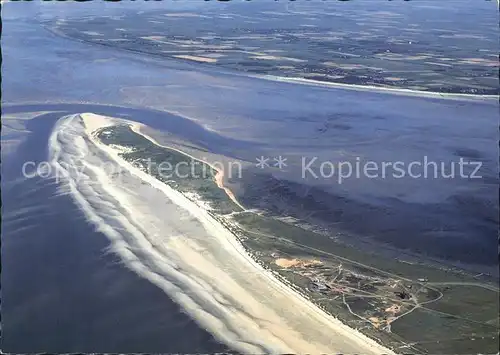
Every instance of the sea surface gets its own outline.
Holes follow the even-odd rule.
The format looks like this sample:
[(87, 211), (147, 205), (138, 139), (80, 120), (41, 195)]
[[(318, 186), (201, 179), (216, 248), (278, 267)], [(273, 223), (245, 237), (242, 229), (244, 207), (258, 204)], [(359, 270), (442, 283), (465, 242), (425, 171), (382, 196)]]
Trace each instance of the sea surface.
[[(14, 153), (2, 156), (2, 323), (2, 351), (25, 353), (42, 351), (52, 353), (75, 352), (151, 352), (208, 353), (228, 351), (227, 347), (215, 341), (209, 333), (200, 328), (159, 289), (127, 269), (116, 256), (108, 250), (109, 243), (106, 237), (89, 224), (70, 196), (59, 192), (58, 182), (51, 178), (34, 177), (25, 180), (20, 173), (25, 162), (47, 162), (47, 142), (55, 122), (66, 114), (84, 111), (110, 113), (111, 109), (88, 105), (58, 105), (59, 113), (40, 114), (27, 122), (26, 129), (30, 131), (29, 137), (19, 145)], [(37, 107), (22, 106), (13, 108), (4, 108), (4, 114), (19, 112), (28, 114)]]
[[(256, 157), (286, 155), (290, 164), (288, 171), (275, 172), (276, 176), (300, 182), (300, 156), (318, 157), (319, 161), (357, 155), (376, 160), (420, 159), (425, 155), (450, 162), (460, 155), (479, 158), (483, 163), (483, 179), (479, 181), (450, 180), (350, 181), (338, 186), (330, 180), (307, 182), (338, 196), (347, 196), (354, 201), (372, 206), (362, 215), (375, 226), (368, 237), (391, 244), (386, 235), (402, 240), (408, 236), (394, 233), (394, 222), (401, 229), (430, 222), (435, 233), (426, 234), (422, 244), (417, 240), (401, 244), (410, 249), (415, 245), (434, 256), (461, 260), (457, 255), (468, 254), (470, 264), (496, 270), (497, 242), (495, 214), (498, 208), (497, 187), (497, 162), (498, 101), (484, 99), (451, 99), (398, 95), (379, 92), (365, 92), (265, 81), (218, 68), (199, 67), (195, 64), (161, 60), (78, 42), (56, 36), (43, 28), (38, 21), (56, 18), (99, 15), (117, 16), (130, 11), (160, 9), (162, 3), (120, 4), (101, 2), (71, 3), (47, 2), (22, 2), (3, 4), (2, 133), (2, 351), (7, 352), (155, 352), (206, 353), (228, 351), (226, 347), (197, 325), (159, 289), (127, 269), (118, 258), (107, 250), (109, 240), (90, 225), (68, 195), (59, 193), (57, 182), (50, 178), (22, 178), (22, 168), (25, 161), (42, 162), (48, 159), (48, 139), (56, 121), (67, 114), (89, 112), (140, 121), (168, 136), (157, 133), (157, 139), (172, 137), (205, 149), (214, 154), (245, 161), (254, 166)], [(417, 218), (406, 225), (398, 211), (416, 211)], [(191, 11), (204, 4), (185, 2), (171, 5)], [(383, 225), (373, 223), (382, 217), (371, 213), (377, 205), (384, 209)]]

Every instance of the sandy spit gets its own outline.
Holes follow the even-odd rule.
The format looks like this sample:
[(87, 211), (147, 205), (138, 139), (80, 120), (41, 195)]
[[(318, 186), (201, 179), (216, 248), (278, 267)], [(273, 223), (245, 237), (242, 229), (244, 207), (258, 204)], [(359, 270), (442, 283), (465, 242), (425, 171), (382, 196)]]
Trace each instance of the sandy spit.
[[(271, 349), (284, 349), (276, 352), (309, 353), (313, 354), (328, 353), (393, 354), (395, 353), (329, 315), (298, 293), (278, 280), (271, 272), (265, 269), (249, 256), (233, 234), (225, 228), (207, 212), (174, 190), (120, 158), (117, 151), (99, 142), (92, 134), (95, 130), (113, 125), (124, 121), (91, 114), (81, 114), (80, 116), (85, 126), (85, 132), (90, 141), (133, 175), (164, 193), (167, 198), (191, 214), (204, 225), (206, 231), (210, 233), (212, 245), (206, 244), (206, 248), (214, 247), (224, 256), (223, 260), (211, 259), (188, 248), (190, 242), (176, 239), (170, 244), (171, 248), (186, 251), (180, 254), (198, 263), (192, 263), (193, 272), (199, 272), (201, 276), (204, 271), (203, 265), (210, 267), (218, 265), (232, 265), (231, 269), (212, 269), (216, 272), (225, 272), (212, 281), (214, 289), (234, 295), (235, 299), (234, 317), (240, 317), (239, 323), (243, 332), (243, 344), (245, 344), (244, 338), (252, 338), (252, 334), (263, 337), (255, 340), (264, 343), (268, 341)], [(135, 124), (134, 130), (154, 142), (151, 138), (139, 132), (140, 125)], [(219, 181), (222, 187), (222, 174)], [(244, 312), (239, 314), (240, 306)], [(196, 271), (197, 266), (202, 268)], [(224, 282), (220, 281), (224, 277)]]

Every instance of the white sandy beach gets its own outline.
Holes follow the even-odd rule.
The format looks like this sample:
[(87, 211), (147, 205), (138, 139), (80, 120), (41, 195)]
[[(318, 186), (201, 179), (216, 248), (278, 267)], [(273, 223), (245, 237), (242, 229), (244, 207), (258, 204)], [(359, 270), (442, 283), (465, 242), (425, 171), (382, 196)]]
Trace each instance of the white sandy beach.
[(189, 60), (193, 61), (209, 63), (213, 63), (217, 62), (217, 59), (215, 58), (204, 57), (200, 56), (186, 55), (175, 55), (172, 57), (176, 58)]
[(315, 86), (341, 88), (349, 90), (359, 91), (389, 93), (396, 95), (421, 97), (438, 98), (452, 100), (498, 100), (498, 95), (483, 95), (471, 94), (449, 93), (434, 92), (397, 88), (371, 86), (367, 85), (348, 84), (329, 82), (297, 77), (284, 77), (272, 75), (266, 75), (250, 75), (249, 76), (272, 81)]
[[(225, 228), (205, 210), (178, 192), (120, 158), (116, 150), (97, 141), (91, 133), (98, 129), (116, 124), (114, 119), (92, 114), (65, 116), (57, 124), (50, 138), (50, 152), (52, 164), (63, 178), (61, 190), (71, 195), (90, 221), (111, 240), (110, 249), (121, 257), (125, 265), (160, 288), (183, 308), (198, 324), (213, 334), (218, 340), (243, 353), (327, 353), (394, 354), (390, 350), (340, 322), (282, 283), (249, 256), (233, 234)], [(105, 161), (108, 170), (111, 164), (120, 170), (120, 174), (107, 174), (101, 166)]]

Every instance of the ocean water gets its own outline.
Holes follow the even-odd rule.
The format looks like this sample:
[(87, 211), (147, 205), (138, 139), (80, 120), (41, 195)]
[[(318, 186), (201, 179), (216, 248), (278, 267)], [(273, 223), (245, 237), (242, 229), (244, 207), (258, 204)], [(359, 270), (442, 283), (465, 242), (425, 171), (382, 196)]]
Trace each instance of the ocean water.
[(43, 351), (51, 353), (74, 352), (166, 352), (195, 353), (228, 351), (227, 347), (214, 340), (212, 336), (193, 322), (164, 292), (126, 268), (117, 256), (109, 251), (109, 241), (89, 223), (69, 195), (61, 194), (54, 179), (36, 177), (29, 179), (22, 179), (22, 164), (27, 161), (39, 162), (47, 161), (48, 138), (57, 119), (61, 117), (61, 113), (41, 114), (29, 121), (26, 128), (31, 132), (25, 141), (19, 145), (15, 153), (2, 157), (2, 337), (1, 349), (6, 352), (26, 353)]

